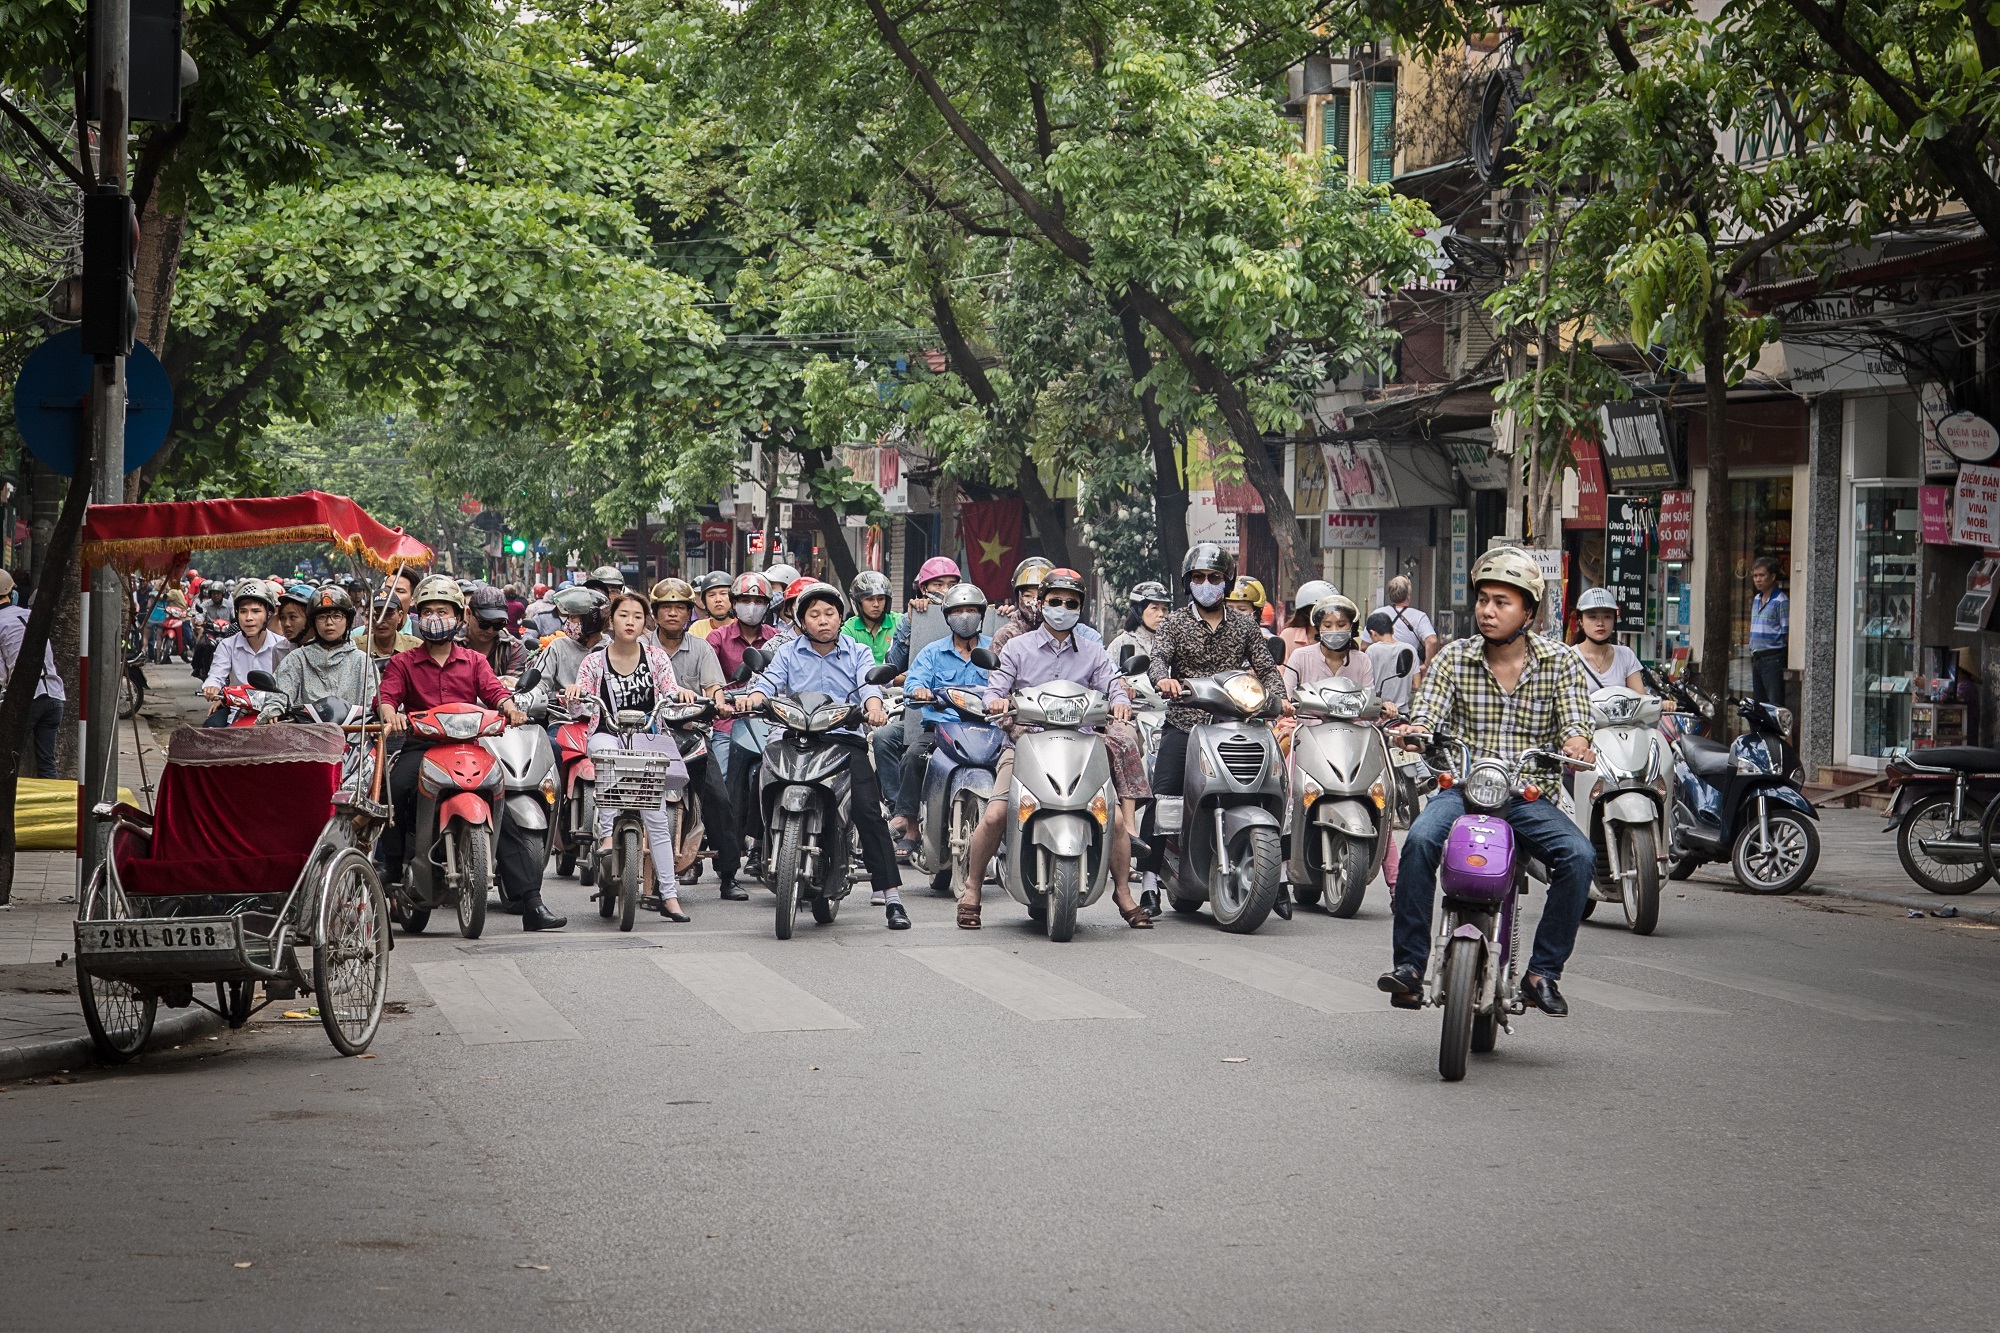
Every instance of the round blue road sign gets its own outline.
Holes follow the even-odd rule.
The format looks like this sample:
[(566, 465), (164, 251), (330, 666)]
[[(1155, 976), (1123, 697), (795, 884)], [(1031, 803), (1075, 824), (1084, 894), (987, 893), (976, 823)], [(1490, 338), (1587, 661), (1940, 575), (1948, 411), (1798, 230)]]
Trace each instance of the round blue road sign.
[[(17, 425), (26, 448), (40, 463), (65, 476), (73, 473), (76, 440), (90, 392), (93, 358), (81, 350), (79, 329), (69, 329), (50, 338), (30, 355), (18, 376), (14, 398)], [(137, 342), (126, 362), (127, 405), (126, 409), (124, 471), (131, 472), (148, 462), (164, 444), (171, 422), (173, 408), (171, 382), (156, 355)]]

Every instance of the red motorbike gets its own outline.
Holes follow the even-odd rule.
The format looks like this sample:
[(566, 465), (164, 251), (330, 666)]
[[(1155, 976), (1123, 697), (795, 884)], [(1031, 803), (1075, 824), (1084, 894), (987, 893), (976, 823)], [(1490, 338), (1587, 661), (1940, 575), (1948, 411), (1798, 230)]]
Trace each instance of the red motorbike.
[(495, 884), (494, 851), (504, 771), (493, 752), (480, 743), (482, 738), (502, 736), (508, 726), (504, 714), (475, 703), (455, 703), (409, 713), (410, 740), (428, 744), (419, 773), (415, 820), (407, 840), (409, 864), (396, 893), (406, 931), (421, 932), (434, 908), (455, 903), (460, 932), (466, 939), (477, 939), (484, 927), (489, 894)]
[(568, 717), (558, 722), (555, 737), (560, 793), (552, 830), (552, 846), (557, 856), (557, 873), (565, 877), (575, 871), (582, 886), (593, 886), (596, 876), (596, 858), (592, 853), (596, 840), (595, 766), (588, 753), (588, 742), (594, 726), (595, 710), (590, 701), (551, 701), (551, 718)]
[(275, 679), (268, 673), (257, 671), (251, 673), (248, 683), (226, 686), (221, 689), (220, 705), (231, 709), (228, 725), (232, 727), (244, 727), (256, 725), (260, 714), (269, 703), (275, 702), (283, 706), (288, 704), (287, 697), (278, 691)]

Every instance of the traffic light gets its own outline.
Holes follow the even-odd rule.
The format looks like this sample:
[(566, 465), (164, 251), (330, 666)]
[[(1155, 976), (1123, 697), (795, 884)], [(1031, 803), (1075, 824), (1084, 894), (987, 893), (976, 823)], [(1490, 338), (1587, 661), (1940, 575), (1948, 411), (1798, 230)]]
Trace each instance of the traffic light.
[(529, 543), (525, 538), (518, 536), (510, 536), (505, 541), (504, 550), (507, 555), (517, 557), (526, 555), (529, 551)]
[[(182, 91), (198, 82), (196, 62), (182, 49), (182, 0), (129, 0), (127, 87), (127, 121), (149, 121), (173, 124), (182, 120)], [(86, 78), (86, 106), (89, 120), (105, 120), (101, 71), (113, 55), (99, 29), (95, 4), (88, 10), (89, 39)]]
[(84, 197), (82, 299), (80, 332), (82, 352), (96, 356), (129, 356), (135, 336), (137, 311), (133, 277), (137, 235), (137, 228), (131, 198), (109, 187)]

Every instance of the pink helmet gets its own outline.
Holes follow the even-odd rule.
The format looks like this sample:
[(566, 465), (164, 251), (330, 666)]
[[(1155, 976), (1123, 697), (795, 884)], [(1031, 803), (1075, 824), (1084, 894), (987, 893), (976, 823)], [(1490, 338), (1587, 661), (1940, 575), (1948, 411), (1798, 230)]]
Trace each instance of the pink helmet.
[(918, 572), (916, 581), (919, 588), (930, 581), (942, 577), (962, 578), (962, 571), (953, 559), (941, 555), (931, 557), (923, 563)]

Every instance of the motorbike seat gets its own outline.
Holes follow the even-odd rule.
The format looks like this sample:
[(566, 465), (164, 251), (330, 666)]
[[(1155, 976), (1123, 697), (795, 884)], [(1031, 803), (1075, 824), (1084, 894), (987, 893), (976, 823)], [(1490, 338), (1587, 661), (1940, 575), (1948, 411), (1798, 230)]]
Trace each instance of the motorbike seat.
[(1967, 746), (1933, 748), (1911, 751), (1906, 758), (1912, 766), (1927, 768), (1940, 768), (1969, 773), (2000, 773), (2000, 748)]
[(1697, 776), (1711, 780), (1727, 777), (1730, 769), (1731, 753), (1729, 747), (1721, 743), (1702, 737), (1684, 734), (1676, 739), (1676, 745), (1683, 759)]

